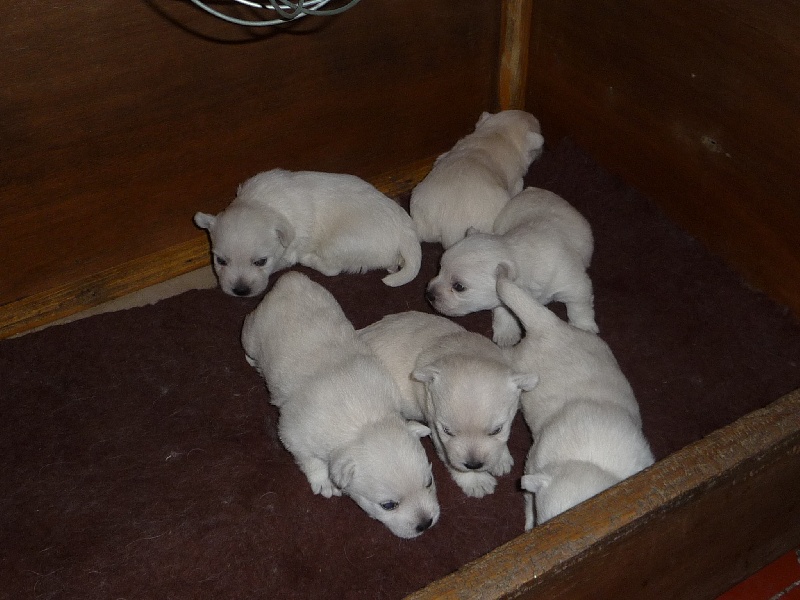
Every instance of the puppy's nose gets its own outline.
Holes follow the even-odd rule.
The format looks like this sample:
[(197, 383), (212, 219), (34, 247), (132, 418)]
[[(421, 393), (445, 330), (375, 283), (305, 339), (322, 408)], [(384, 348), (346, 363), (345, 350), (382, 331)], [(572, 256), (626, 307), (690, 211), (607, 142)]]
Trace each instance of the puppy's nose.
[(428, 302), (432, 304), (435, 302), (436, 298), (436, 294), (429, 289), (425, 291), (425, 297)]
[(239, 284), (232, 289), (232, 292), (237, 296), (244, 297), (250, 294), (251, 290), (248, 286)]
[(484, 463), (479, 461), (473, 460), (471, 460), (464, 463), (464, 467), (470, 470), (476, 470), (481, 469), (484, 465)]
[(433, 522), (433, 518), (428, 518), (427, 520), (419, 522), (417, 526), (416, 527), (416, 531), (417, 533), (421, 533), (423, 532), (432, 526)]

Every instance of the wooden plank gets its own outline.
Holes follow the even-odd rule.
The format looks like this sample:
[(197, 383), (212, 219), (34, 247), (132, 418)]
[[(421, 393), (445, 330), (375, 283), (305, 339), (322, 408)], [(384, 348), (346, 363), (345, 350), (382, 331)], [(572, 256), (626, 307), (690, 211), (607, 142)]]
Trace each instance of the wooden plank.
[(503, 3), (500, 59), (498, 101), (500, 110), (517, 109), (524, 109), (525, 102), (528, 60), (528, 48), (530, 37), (532, 6), (532, 0), (509, 0)]
[[(23, 332), (172, 278), (209, 264), (209, 249), (206, 235), (199, 233), (188, 241), (170, 246), (149, 255), (131, 260), (100, 272), (72, 280), (62, 286), (4, 305), (0, 311), (0, 339)], [(396, 171), (372, 179), (373, 185), (391, 197), (396, 197), (411, 190), (429, 171), (435, 156), (412, 163)]]
[(221, 22), (185, 2), (75, 2), (64, 4), (27, 4), (21, 8), (2, 0), (8, 11), (0, 29), (4, 42), (0, 132), (0, 312), (15, 311), (19, 304), (69, 289), (84, 290), (86, 283), (146, 262), (200, 235), (190, 219), (196, 210), (217, 211), (233, 198), (237, 184), (257, 172), (274, 167), (353, 173), (369, 180), (441, 152), (473, 128), (479, 114), (495, 102), (501, 7), (498, 3), (443, 0), (432, 10), (423, 0), (370, 0), (335, 18), (309, 18), (279, 29), (252, 31)]
[(735, 0), (723, 2), (680, 0), (676, 3), (616, 1), (588, 4), (574, 0), (540, 0), (534, 3), (526, 107), (540, 117), (547, 140), (568, 134), (614, 172), (655, 199), (671, 217), (735, 266), (753, 285), (764, 290), (800, 315), (800, 51), (800, 0), (785, 0), (757, 3)]
[(664, 459), (647, 470), (512, 541), (409, 597), (414, 600), (449, 598), (562, 598), (566, 600), (605, 598), (678, 598), (709, 599), (800, 543), (800, 389)]

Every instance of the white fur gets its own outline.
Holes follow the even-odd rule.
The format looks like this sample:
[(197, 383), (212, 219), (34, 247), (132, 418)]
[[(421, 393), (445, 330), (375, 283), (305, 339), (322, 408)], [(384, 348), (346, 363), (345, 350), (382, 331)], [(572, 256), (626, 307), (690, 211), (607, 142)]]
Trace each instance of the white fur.
[(413, 311), (388, 316), (358, 332), (387, 366), (398, 384), (404, 397), (403, 413), (408, 418), (428, 422), (436, 449), (455, 481), (468, 496), (480, 497), (493, 492), (496, 485), (495, 477), (508, 473), (514, 463), (507, 446), (511, 424), (518, 408), (520, 393), (533, 387), (537, 380), (535, 375), (518, 373), (514, 371), (500, 349), (488, 339), (476, 333), (472, 333), (443, 317)]
[(495, 219), (494, 233), (471, 233), (446, 251), (441, 259), (439, 274), (429, 282), (426, 295), (435, 310), (450, 316), (458, 316), (482, 310), (493, 310), (493, 340), (501, 346), (512, 345), (519, 341), (521, 333), (518, 322), (499, 301), (496, 290), (498, 272), (508, 276), (522, 286), (542, 304), (557, 301), (565, 303), (570, 323), (586, 331), (598, 332), (594, 317), (592, 284), (587, 272), (593, 251), (593, 239), (590, 226), (584, 217), (560, 196), (546, 190), (530, 187), (513, 198)]
[(516, 110), (507, 110), (495, 114), (483, 113), (477, 123), (474, 131), (457, 142), (452, 149), (438, 158), (431, 171), (412, 193), (410, 204), (410, 213), (416, 225), (420, 240), (427, 242), (437, 242), (448, 248), (464, 237), (470, 227), (489, 233), (497, 215), (510, 198), (522, 190), (522, 180), (531, 162), (541, 154), (544, 142), (538, 120), (527, 112)]
[(211, 243), (214, 269), (223, 290), (230, 295), (254, 296), (264, 292), (272, 273), (299, 263), (330, 276), (345, 272), (360, 272), (384, 268), (391, 272), (383, 280), (389, 287), (402, 285), (416, 278), (421, 262), (421, 250), (412, 219), (402, 208), (367, 182), (352, 175), (275, 169), (255, 175), (240, 186), (236, 198), (225, 210), (216, 216), (198, 212), (193, 219), (197, 226), (208, 231)]
[(313, 491), (326, 497), (344, 494), (350, 497), (372, 517), (382, 522), (398, 537), (413, 538), (437, 522), (440, 512), (430, 465), (419, 439), (431, 431), (420, 423), (405, 421), (398, 411), (403, 401), (393, 379), (367, 345), (359, 337), (331, 294), (303, 274), (290, 272), (281, 277), (255, 310), (244, 321), (242, 342), (248, 362), (265, 377), (272, 403), (280, 408), (279, 436), (306, 476)]
[[(610, 349), (596, 334), (579, 329), (564, 322), (548, 309), (537, 302), (518, 285), (501, 277), (496, 285), (500, 299), (521, 321), (527, 334), (518, 345), (506, 350), (516, 368), (535, 370), (540, 376), (539, 385), (522, 395), (522, 412), (534, 436), (534, 444), (528, 456), (522, 481), (523, 488), (535, 494), (537, 522), (542, 523), (653, 463), (653, 457), (648, 444), (642, 433), (639, 409), (633, 392)], [(526, 530), (534, 524), (532, 497), (526, 497)]]

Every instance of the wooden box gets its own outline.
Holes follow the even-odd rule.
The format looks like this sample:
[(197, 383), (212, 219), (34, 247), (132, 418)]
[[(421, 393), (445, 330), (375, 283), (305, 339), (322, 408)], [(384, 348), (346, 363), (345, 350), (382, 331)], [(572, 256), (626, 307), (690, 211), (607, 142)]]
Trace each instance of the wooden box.
[[(187, 3), (158, 0), (133, 4), (115, 0), (100, 4), (83, 1), (58, 6), (35, 2), (9, 8), (5, 19), (0, 172), (0, 333), (6, 337), (206, 265), (208, 243), (189, 218), (196, 209), (216, 211), (228, 203), (238, 182), (267, 165), (357, 173), (389, 192), (408, 191), (425, 173), (435, 157), (471, 128), (481, 111), (521, 107), (539, 116), (548, 140), (568, 134), (614, 172), (652, 197), (674, 220), (724, 257), (753, 285), (800, 313), (800, 0), (758, 2), (696, 0), (586, 3), (573, 0), (435, 0), (365, 0), (341, 17), (258, 31), (236, 28), (208, 17)], [(800, 392), (796, 391), (679, 452), (575, 511), (571, 519), (547, 524), (418, 592), (414, 597), (711, 598), (800, 542)]]

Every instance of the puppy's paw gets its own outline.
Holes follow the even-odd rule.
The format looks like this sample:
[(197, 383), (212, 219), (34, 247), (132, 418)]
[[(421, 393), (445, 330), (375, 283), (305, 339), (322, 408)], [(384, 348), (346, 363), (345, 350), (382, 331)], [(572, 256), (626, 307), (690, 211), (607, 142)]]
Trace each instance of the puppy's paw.
[(578, 328), (591, 333), (598, 334), (599, 332), (599, 328), (596, 323), (593, 319), (587, 319), (589, 320), (571, 322), (572, 325)]
[(321, 478), (316, 481), (312, 481), (309, 479), (313, 492), (327, 498), (334, 496), (341, 496), (342, 493), (340, 489), (333, 484), (326, 476), (324, 482)]
[(472, 497), (479, 498), (494, 492), (497, 481), (490, 473), (484, 472), (471, 472), (467, 473), (458, 471), (450, 471), (453, 478), (466, 495)]
[(493, 340), (499, 347), (508, 347), (516, 345), (521, 340), (521, 334), (518, 329), (514, 330), (509, 330), (501, 331), (495, 330), (493, 333)]
[(490, 473), (495, 476), (501, 476), (509, 473), (514, 463), (513, 458), (507, 448), (505, 448), (503, 454), (493, 469), (490, 470)]

